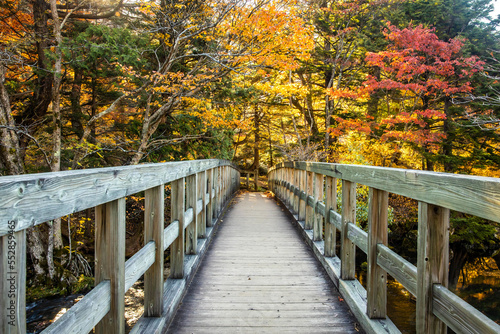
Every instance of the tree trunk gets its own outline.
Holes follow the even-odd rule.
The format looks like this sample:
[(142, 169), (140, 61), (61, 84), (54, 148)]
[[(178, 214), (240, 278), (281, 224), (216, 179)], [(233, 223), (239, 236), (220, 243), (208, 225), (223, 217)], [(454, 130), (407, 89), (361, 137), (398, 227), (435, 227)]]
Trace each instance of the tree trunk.
[(452, 160), (453, 158), (452, 142), (453, 140), (452, 130), (453, 132), (451, 116), (450, 114), (451, 100), (449, 97), (445, 97), (445, 101), (444, 108), (445, 118), (443, 122), (443, 132), (446, 137), (443, 141), (442, 148), (444, 159), (443, 164), (445, 172), (450, 172), (450, 173), (454, 171), (453, 162)]
[(256, 170), (259, 168), (260, 164), (260, 153), (259, 149), (261, 137), (260, 136), (260, 117), (259, 112), (257, 107), (256, 109), (254, 119), (254, 161), (250, 168), (248, 169), (252, 170)]
[(450, 248), (452, 251), (452, 258), (450, 259), (449, 272), (449, 287), (454, 288), (457, 286), (461, 271), (467, 262), (468, 258), (467, 250), (463, 245), (459, 244), (458, 245), (450, 244)]

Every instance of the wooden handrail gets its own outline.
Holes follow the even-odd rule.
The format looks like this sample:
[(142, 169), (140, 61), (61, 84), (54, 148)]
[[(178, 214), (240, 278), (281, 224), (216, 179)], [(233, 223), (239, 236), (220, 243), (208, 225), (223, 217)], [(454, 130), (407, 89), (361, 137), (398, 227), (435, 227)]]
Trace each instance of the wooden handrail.
[[(453, 210), (500, 222), (500, 179), (493, 178), (377, 167), (306, 162), (286, 162), (273, 167), (268, 174), (269, 184), (276, 197), (287, 206), (301, 228), (306, 239), (360, 322), (367, 332), (399, 333), (399, 331), (386, 315), (386, 277), (388, 273), (417, 298), (417, 333), (445, 333), (448, 326), (458, 333), (500, 333), (500, 326), (447, 289), (449, 238), (449, 210)], [(418, 262), (416, 267), (387, 247), (387, 197), (389, 192), (419, 201)], [(356, 226), (355, 208), (356, 202), (356, 183), (369, 186), (368, 213), (368, 234)], [(354, 278), (354, 258), (355, 246), (368, 255), (367, 291)], [(336, 179), (342, 180), (342, 213), (336, 213)], [(341, 232), (341, 251), (338, 257), (335, 253), (335, 235), (337, 230)], [(325, 219), (325, 241), (321, 240), (323, 216)], [(326, 189), (326, 196), (317, 196), (319, 189)]]
[[(216, 160), (199, 160), (168, 163), (1, 177), (0, 182), (0, 333), (26, 333), (25, 295), (26, 275), (26, 228), (92, 207), (96, 207), (96, 287), (55, 322), (45, 329), (42, 333), (89, 333), (94, 327), (96, 333), (124, 333), (124, 293), (144, 274), (145, 313), (133, 329), (134, 333), (150, 333), (163, 328), (182, 296), (192, 276), (208, 243), (206, 238), (211, 236), (213, 228), (232, 195), (239, 187), (239, 170), (228, 161)], [(144, 246), (125, 263), (125, 197), (145, 190)], [(171, 204), (172, 218), (170, 225), (164, 229), (164, 185), (171, 182), (172, 188)], [(171, 246), (171, 276), (166, 283), (163, 279), (163, 251)]]

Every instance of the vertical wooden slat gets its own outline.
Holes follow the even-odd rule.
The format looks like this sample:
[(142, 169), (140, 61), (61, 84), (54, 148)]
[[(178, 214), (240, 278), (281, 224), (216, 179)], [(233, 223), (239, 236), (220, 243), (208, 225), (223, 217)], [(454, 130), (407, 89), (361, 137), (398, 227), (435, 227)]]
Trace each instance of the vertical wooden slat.
[(377, 318), (381, 319), (386, 318), (387, 302), (387, 273), (381, 267), (377, 265), (377, 244), (382, 244), (387, 245), (388, 241), (388, 221), (388, 192), (373, 188), (369, 188), (368, 211), (368, 245), (367, 260), (368, 264), (367, 281), (367, 315), (371, 318)]
[(355, 245), (348, 237), (348, 223), (352, 223), (355, 224), (356, 218), (356, 184), (346, 180), (342, 180), (342, 219), (341, 242), (341, 278), (345, 280), (350, 280), (355, 279)]
[(9, 231), (7, 235), (0, 237), (0, 329), (0, 333), (11, 334), (26, 333), (26, 304), (25, 300), (26, 292), (26, 230), (14, 232), (16, 222), (11, 220), (8, 224)]
[[(294, 169), (293, 170), (293, 182), (296, 188), (298, 188), (300, 187), (299, 180), (300, 180), (299, 173), (301, 171)], [(294, 204), (293, 209), (295, 214), (298, 214), (299, 210), (299, 196), (294, 193)]]
[(95, 242), (95, 284), (97, 285), (104, 280), (110, 280), (111, 290), (111, 305), (110, 310), (106, 316), (95, 326), (95, 334), (116, 334), (125, 332), (124, 302), (125, 276), (125, 219), (126, 215), (125, 198), (121, 198), (96, 207)]
[(314, 208), (308, 205), (307, 204), (307, 199), (309, 195), (313, 195), (314, 176), (314, 172), (307, 172), (307, 176), (306, 183), (307, 183), (306, 188), (306, 208), (305, 229), (309, 230), (313, 229), (314, 221)]
[(220, 179), (219, 172), (219, 167), (217, 167), (213, 169), (214, 173), (213, 182), (213, 189), (214, 193), (213, 204), (212, 208), (213, 212), (212, 218), (215, 219), (218, 217), (219, 196), (219, 183), (220, 185), (219, 177)]
[(147, 317), (161, 317), (163, 306), (163, 287), (164, 253), (163, 249), (164, 209), (164, 185), (146, 190), (145, 195), (144, 245), (154, 240), (156, 249), (155, 256), (155, 261), (152, 265), (146, 272), (144, 276), (144, 315)]
[(186, 206), (193, 209), (193, 220), (186, 228), (186, 254), (192, 255), (197, 254), (198, 226), (198, 215), (196, 214), (197, 210), (197, 196), (198, 192), (197, 179), (198, 178), (196, 174), (187, 177), (186, 184), (186, 190), (187, 194), (186, 199)]
[[(314, 224), (313, 233), (313, 241), (319, 241), (323, 240), (323, 216), (317, 210), (317, 205), (315, 204)], [(324, 177), (322, 174), (314, 173), (314, 198), (316, 203), (323, 200), (324, 194)]]
[(207, 184), (208, 202), (206, 210), (206, 223), (207, 227), (212, 227), (213, 225), (212, 221), (213, 217), (213, 201), (212, 197), (213, 191), (214, 169), (210, 169), (207, 173)]
[(171, 269), (170, 277), (176, 279), (180, 279), (184, 277), (185, 233), (184, 225), (185, 205), (185, 178), (173, 181), (171, 184), (171, 221), (179, 220), (179, 234), (175, 241), (171, 245), (170, 259), (171, 263), (170, 265)]
[(205, 171), (198, 173), (198, 181), (199, 179), (198, 185), (199, 189), (198, 190), (198, 197), (196, 198), (200, 198), (202, 199), (203, 207), (201, 212), (199, 216), (198, 225), (198, 237), (201, 238), (206, 238), (206, 228), (207, 224), (206, 215), (206, 196), (207, 186), (206, 175), (206, 171)]
[(331, 257), (335, 256), (336, 240), (336, 228), (334, 224), (331, 224), (331, 215), (330, 210), (337, 211), (337, 179), (330, 177), (326, 177), (326, 203), (325, 208), (326, 212), (325, 225), (325, 239), (324, 252), (326, 257)]
[(445, 287), (448, 286), (449, 242), (449, 216), (450, 210), (445, 208), (421, 202), (419, 202), (418, 238), (417, 271), (417, 294), (416, 317), (417, 333), (447, 333), (447, 326), (435, 316), (432, 311), (433, 297), (433, 284), (439, 283)]
[[(303, 200), (300, 195), (299, 205), (298, 220), (300, 221), (304, 221), (306, 216), (306, 201)], [(299, 172), (300, 176), (300, 192), (305, 191), (306, 191), (307, 187), (306, 186), (306, 180), (307, 172), (305, 171), (300, 170)]]

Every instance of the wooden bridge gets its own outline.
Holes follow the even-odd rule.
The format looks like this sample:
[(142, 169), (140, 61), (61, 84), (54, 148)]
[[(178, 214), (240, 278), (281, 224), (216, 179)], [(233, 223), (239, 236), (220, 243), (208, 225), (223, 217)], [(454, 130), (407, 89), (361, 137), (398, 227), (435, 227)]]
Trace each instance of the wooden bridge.
[[(259, 193), (241, 193), (231, 202), (240, 184), (239, 170), (227, 161), (203, 160), (4, 177), (0, 178), (0, 333), (26, 333), (25, 295), (26, 283), (26, 228), (92, 207), (96, 209), (95, 288), (42, 333), (125, 333), (124, 293), (144, 274), (144, 314), (131, 333), (236, 333), (311, 333), (345, 333), (361, 331), (372, 333), (396, 333), (400, 332), (386, 315), (386, 277), (389, 273), (417, 298), (416, 333), (445, 333), (448, 326), (458, 333), (500, 333), (500, 327), (447, 289), (448, 266), (449, 210), (455, 210), (498, 222), (500, 218), (500, 183), (498, 179), (407, 170), (335, 164), (297, 162), (280, 164), (272, 169), (268, 176), (270, 187), (281, 206)], [(419, 200), (418, 262), (416, 268), (387, 247), (388, 192)], [(125, 196), (143, 192), (145, 196), (144, 231), (144, 247), (125, 262)], [(368, 234), (355, 225), (356, 183), (369, 186)], [(368, 281), (366, 290), (355, 278), (355, 249), (368, 254)], [(165, 187), (168, 183), (171, 188), (171, 221), (164, 227)], [(164, 282), (164, 250), (170, 247), (170, 277)], [(337, 214), (337, 179), (342, 181), (342, 211)], [(340, 243), (340, 254), (336, 254), (336, 243)], [(296, 230), (301, 234), (305, 243), (298, 238)], [(336, 241), (337, 230), (341, 237)]]

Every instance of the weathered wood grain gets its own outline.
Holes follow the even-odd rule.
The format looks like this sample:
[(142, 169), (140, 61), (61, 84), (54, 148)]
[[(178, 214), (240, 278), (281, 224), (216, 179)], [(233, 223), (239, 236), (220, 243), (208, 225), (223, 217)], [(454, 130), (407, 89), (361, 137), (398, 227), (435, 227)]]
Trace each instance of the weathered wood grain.
[(347, 226), (347, 236), (349, 239), (351, 241), (361, 250), (366, 254), (367, 254), (368, 248), (368, 233), (364, 231), (360, 228), (352, 223), (348, 223)]
[(207, 189), (206, 170), (197, 174), (198, 176), (198, 190), (197, 197), (200, 202), (200, 211), (198, 214), (198, 238), (205, 238), (206, 236), (206, 193)]
[(155, 242), (155, 258), (154, 262), (144, 274), (144, 314), (148, 317), (156, 317), (161, 316), (163, 305), (163, 298), (162, 300), (163, 291), (164, 249), (163, 251), (164, 223), (164, 186), (163, 185), (146, 190), (145, 195), (144, 226), (144, 245), (151, 241)]
[[(0, 321), (0, 332), (7, 334), (22, 334), (26, 333), (26, 304), (25, 300), (26, 292), (26, 231), (19, 231), (10, 233), (0, 238)], [(12, 231), (15, 230), (13, 221), (10, 225)]]
[(417, 262), (417, 294), (416, 317), (417, 333), (447, 333), (446, 324), (434, 315), (432, 310), (433, 304), (433, 284), (440, 284), (447, 288), (448, 282), (449, 248), (449, 209), (444, 208), (421, 202), (419, 202), (418, 223)]
[(321, 213), (317, 204), (322, 203), (324, 196), (324, 178), (322, 174), (314, 174), (314, 192), (313, 196), (315, 201), (314, 210), (314, 224), (313, 229), (314, 241), (318, 241), (323, 240), (323, 225), (324, 208)]
[(414, 296), (416, 296), (417, 276), (417, 268), (412, 264), (391, 250), (386, 246), (378, 243), (377, 248), (377, 264), (381, 266), (385, 270), (394, 278), (400, 283)]
[(342, 217), (341, 240), (341, 278), (345, 280), (355, 279), (355, 244), (348, 238), (348, 226), (350, 222), (355, 226), (356, 218), (356, 184), (346, 180), (342, 180)]
[(95, 279), (96, 285), (105, 280), (110, 280), (110, 310), (95, 327), (95, 334), (123, 334), (125, 331), (124, 302), (125, 290), (125, 218), (126, 214), (125, 201), (125, 197), (96, 207), (95, 240)]
[(332, 222), (332, 217), (331, 210), (336, 212), (337, 208), (337, 179), (330, 177), (326, 177), (326, 197), (325, 210), (327, 214), (325, 218), (325, 235), (324, 252), (324, 256), (329, 257), (335, 256), (336, 240), (336, 226)]
[(176, 220), (172, 222), (164, 229), (164, 239), (163, 250), (166, 250), (175, 240), (178, 236), (179, 234), (179, 222), (180, 221)]
[(433, 287), (433, 293), (434, 297), (433, 302), (433, 313), (437, 316), (444, 322), (456, 333), (496, 334), (500, 333), (500, 326), (476, 309), (451, 292), (445, 287), (439, 284), (435, 284)]
[(301, 162), (288, 162), (279, 164), (274, 168), (291, 167), (317, 173), (358, 183), (424, 202), (491, 220), (500, 223), (500, 180), (496, 178), (444, 173), (370, 166)]
[(367, 260), (368, 265), (367, 276), (367, 313), (370, 318), (375, 319), (382, 319), (386, 318), (387, 308), (387, 273), (377, 263), (377, 244), (387, 245), (388, 241), (388, 193), (374, 188), (369, 188), (368, 211), (368, 237)]
[(153, 264), (155, 260), (156, 245), (154, 241), (150, 241), (129, 259), (125, 262), (125, 277), (124, 292), (127, 292), (132, 286)]
[(8, 232), (7, 220), (15, 220), (17, 224), (16, 230), (22, 230), (35, 225), (108, 202), (154, 187), (164, 184), (189, 175), (222, 165), (232, 166), (230, 162), (218, 160), (198, 160), (155, 164), (80, 170), (0, 177), (0, 237)]
[(174, 242), (171, 245), (170, 265), (171, 269), (170, 277), (176, 279), (184, 278), (184, 268), (185, 246), (185, 229), (184, 225), (185, 217), (185, 179), (182, 178), (171, 183), (171, 206), (172, 214), (171, 212), (172, 225), (176, 220), (178, 223), (178, 235)]
[(193, 209), (195, 211), (193, 215), (193, 221), (186, 228), (185, 232), (185, 236), (186, 254), (190, 255), (194, 255), (197, 251), (198, 231), (198, 220), (199, 216), (198, 209), (198, 185), (197, 174), (186, 177), (186, 206)]

